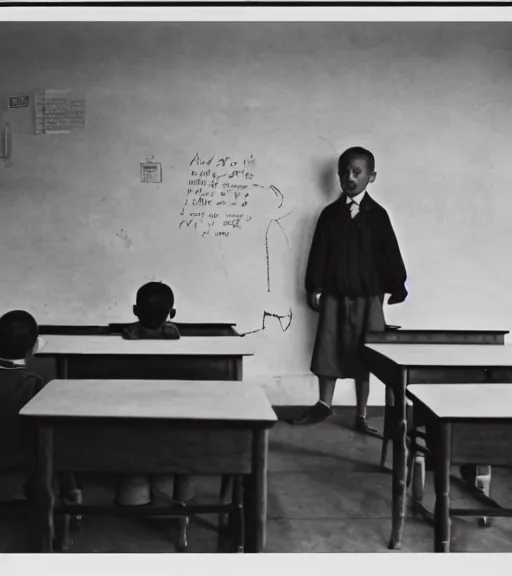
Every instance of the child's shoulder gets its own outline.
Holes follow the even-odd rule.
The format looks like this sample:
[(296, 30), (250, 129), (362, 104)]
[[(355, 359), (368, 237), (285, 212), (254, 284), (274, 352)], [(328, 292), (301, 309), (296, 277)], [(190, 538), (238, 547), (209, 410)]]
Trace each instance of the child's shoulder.
[(174, 324), (170, 322), (166, 322), (162, 328), (162, 332), (165, 337), (169, 339), (180, 339), (181, 336), (178, 327)]
[(180, 339), (180, 334), (178, 328), (173, 324), (167, 321), (160, 329), (154, 330), (144, 328), (138, 321), (125, 327), (122, 333), (122, 337), (126, 339), (131, 339), (135, 340), (140, 339)]
[(387, 215), (387, 211), (382, 204), (379, 203), (372, 197), (367, 193), (365, 198), (367, 206), (371, 209), (376, 213), (380, 215)]
[(134, 323), (126, 325), (124, 327), (122, 331), (122, 337), (126, 339), (136, 339), (140, 338), (140, 323), (138, 322), (134, 322)]
[(39, 374), (27, 368), (24, 372), (24, 384), (27, 389), (28, 393), (32, 396), (34, 396), (45, 387), (45, 382), (44, 378)]
[(333, 214), (336, 214), (340, 209), (343, 205), (342, 198), (341, 196), (334, 201), (329, 204), (323, 208), (320, 214), (320, 218), (324, 218), (328, 217)]
[(42, 376), (24, 366), (18, 366), (13, 368), (0, 368), (0, 394), (4, 395), (14, 393), (18, 396), (20, 395), (29, 399), (37, 394), (44, 386), (44, 380)]

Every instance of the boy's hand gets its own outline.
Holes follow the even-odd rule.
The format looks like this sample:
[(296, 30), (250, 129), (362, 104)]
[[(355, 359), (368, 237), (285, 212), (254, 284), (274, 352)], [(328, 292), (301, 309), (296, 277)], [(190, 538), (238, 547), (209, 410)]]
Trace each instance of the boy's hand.
[(404, 302), (408, 295), (408, 293), (406, 289), (404, 287), (403, 291), (393, 294), (391, 294), (388, 300), (388, 305), (392, 305), (397, 304)]
[(308, 305), (313, 311), (318, 312), (319, 312), (320, 308), (320, 303), (321, 293), (317, 292), (309, 292), (307, 295), (307, 301)]

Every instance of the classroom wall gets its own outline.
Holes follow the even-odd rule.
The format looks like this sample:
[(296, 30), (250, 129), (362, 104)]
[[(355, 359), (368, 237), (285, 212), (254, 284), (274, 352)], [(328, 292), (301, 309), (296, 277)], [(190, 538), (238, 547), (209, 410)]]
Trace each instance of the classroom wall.
[[(315, 383), (308, 370), (317, 317), (304, 305), (303, 276), (313, 228), (320, 210), (340, 193), (335, 176), (337, 154), (350, 145), (367, 146), (376, 154), (378, 177), (369, 192), (388, 209), (401, 244), (409, 273), (410, 298), (403, 306), (386, 309), (387, 322), (413, 328), (511, 328), (511, 269), (506, 255), (512, 238), (509, 165), (512, 86), (512, 36), (509, 23), (384, 23), (67, 23), (0, 23), (0, 123), (11, 123), (14, 153), (11, 167), (0, 166), (0, 309), (29, 308), (41, 323), (97, 323), (129, 321), (136, 288), (151, 278), (170, 282), (177, 293), (178, 320), (236, 321), (241, 332), (260, 330), (266, 310), (265, 329), (248, 335), (257, 351), (244, 376), (261, 380), (275, 403), (306, 403), (315, 399)], [(71, 89), (74, 98), (86, 99), (86, 128), (68, 134), (34, 135), (33, 108), (6, 109), (7, 96), (28, 93), (36, 89)], [(162, 165), (162, 184), (141, 183), (140, 163), (151, 157)], [(340, 386), (336, 398), (338, 404), (353, 403), (352, 386)], [(217, 189), (199, 183), (201, 170), (216, 172)], [(373, 388), (370, 403), (382, 403), (382, 385)], [(205, 206), (184, 205), (188, 201), (214, 202)], [(217, 205), (229, 197), (235, 206)]]

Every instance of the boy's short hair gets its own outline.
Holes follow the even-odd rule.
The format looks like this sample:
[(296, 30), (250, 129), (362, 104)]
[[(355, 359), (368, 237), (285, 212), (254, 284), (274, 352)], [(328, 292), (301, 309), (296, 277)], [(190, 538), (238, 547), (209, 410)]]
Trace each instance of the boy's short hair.
[(37, 323), (31, 314), (25, 311), (19, 310), (15, 310), (7, 313), (0, 318), (0, 357), (11, 360), (15, 360), (24, 359), (34, 348), (39, 336), (39, 331)]
[(351, 147), (343, 152), (340, 156), (338, 162), (338, 173), (342, 173), (343, 170), (349, 161), (351, 159), (355, 157), (362, 157), (366, 160), (368, 168), (370, 172), (375, 172), (375, 158), (372, 152), (361, 147)]
[(174, 294), (171, 288), (166, 284), (159, 282), (150, 282), (142, 286), (138, 291), (136, 299), (137, 310), (137, 314), (142, 325), (148, 328), (158, 328), (164, 324), (174, 306)]

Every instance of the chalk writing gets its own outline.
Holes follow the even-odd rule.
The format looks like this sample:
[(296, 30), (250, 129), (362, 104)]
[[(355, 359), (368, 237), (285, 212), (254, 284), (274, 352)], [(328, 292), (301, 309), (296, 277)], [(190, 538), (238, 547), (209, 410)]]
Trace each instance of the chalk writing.
[(190, 170), (184, 204), (180, 213), (179, 229), (190, 228), (195, 230), (204, 237), (209, 236), (228, 237), (237, 230), (241, 230), (244, 224), (251, 221), (252, 217), (247, 212), (249, 208), (251, 192), (256, 186), (253, 182), (256, 160), (253, 155), (245, 158), (238, 158), (231, 156), (218, 156), (214, 155), (203, 157), (197, 152), (189, 163)]

